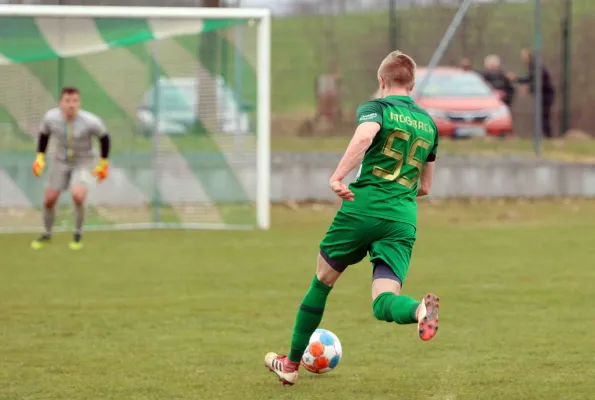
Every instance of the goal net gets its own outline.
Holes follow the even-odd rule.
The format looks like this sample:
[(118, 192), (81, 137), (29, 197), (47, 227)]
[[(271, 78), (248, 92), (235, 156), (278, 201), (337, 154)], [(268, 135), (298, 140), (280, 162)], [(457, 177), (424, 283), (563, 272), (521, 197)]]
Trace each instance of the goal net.
[[(41, 224), (41, 208), (45, 179), (35, 178), (31, 172), (40, 120), (46, 111), (57, 106), (61, 87), (74, 86), (81, 91), (82, 108), (102, 118), (112, 138), (109, 179), (90, 185), (86, 229), (151, 228), (269, 228), (269, 98), (270, 18), (268, 10), (126, 7), (0, 6), (0, 185), (0, 231), (39, 231)], [(71, 229), (73, 220), (70, 194), (63, 192), (58, 209), (56, 229)]]

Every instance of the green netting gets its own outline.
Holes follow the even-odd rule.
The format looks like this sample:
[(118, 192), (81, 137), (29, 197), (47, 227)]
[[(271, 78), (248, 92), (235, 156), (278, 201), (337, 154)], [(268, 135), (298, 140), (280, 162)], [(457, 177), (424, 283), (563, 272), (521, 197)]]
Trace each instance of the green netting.
[[(48, 109), (56, 107), (62, 86), (74, 86), (80, 89), (84, 109), (101, 116), (113, 138), (111, 179), (91, 187), (89, 203), (91, 209), (89, 223), (93, 227), (174, 225), (179, 226), (251, 226), (255, 224), (256, 152), (256, 115), (255, 28), (239, 20), (174, 20), (29, 18), (0, 18), (0, 174), (0, 230), (19, 230), (40, 229), (40, 210), (44, 181), (33, 177), (29, 169), (35, 152), (35, 140), (40, 120)], [(60, 226), (70, 228), (69, 200), (66, 194), (61, 200), (63, 213)]]

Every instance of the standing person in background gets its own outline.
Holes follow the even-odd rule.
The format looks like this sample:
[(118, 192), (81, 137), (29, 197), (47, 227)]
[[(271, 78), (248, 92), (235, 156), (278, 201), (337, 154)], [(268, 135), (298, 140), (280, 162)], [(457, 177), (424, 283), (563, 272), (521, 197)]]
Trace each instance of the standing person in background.
[(493, 89), (499, 93), (503, 102), (509, 107), (511, 107), (515, 92), (515, 88), (511, 81), (501, 68), (501, 61), (499, 56), (495, 55), (488, 55), (484, 61), (484, 65), (485, 69), (480, 73), (483, 77), (493, 88)]
[[(31, 247), (36, 250), (42, 248), (51, 241), (56, 213), (55, 206), (62, 192), (70, 188), (75, 212), (75, 229), (72, 242), (68, 246), (73, 250), (80, 250), (82, 246), (82, 232), (85, 219), (85, 205), (89, 187), (94, 175), (99, 183), (108, 177), (108, 157), (110, 150), (110, 137), (102, 120), (94, 114), (80, 109), (81, 99), (79, 89), (72, 87), (64, 87), (62, 91), (58, 108), (51, 109), (47, 112), (42, 120), (38, 138), (37, 155), (32, 167), (35, 176), (40, 177), (44, 172), (46, 161), (46, 153), (50, 139), (56, 142), (57, 150), (53, 157), (53, 161), (48, 173), (48, 180), (44, 195), (43, 206), (43, 215), (44, 233), (31, 243)], [(101, 158), (99, 163), (94, 169), (93, 138), (97, 138), (101, 147)]]
[(471, 64), (471, 60), (467, 57), (462, 57), (459, 63), (459, 68), (465, 71), (473, 71), (472, 65)]
[[(429, 194), (432, 185), (439, 140), (436, 126), (429, 114), (418, 106), (410, 96), (415, 84), (416, 65), (413, 59), (400, 51), (394, 51), (383, 60), (377, 72), (380, 98), (362, 103), (357, 112), (358, 126), (348, 147), (329, 183), (331, 188), (343, 201), (342, 205), (320, 245), (315, 275), (297, 312), (288, 356), (270, 352), (265, 355), (264, 365), (277, 375), (282, 384), (296, 384), (301, 360), (311, 337), (321, 322), (326, 306), (327, 299), (334, 285), (348, 267), (358, 263), (369, 254), (372, 265), (372, 307), (374, 316), (380, 321), (395, 322), (400, 325), (417, 324), (417, 331), (421, 340), (428, 341), (436, 335), (438, 328), (439, 297), (428, 292), (420, 302), (400, 292), (408, 271), (417, 230), (417, 197)], [(347, 175), (359, 166), (356, 181), (348, 185), (344, 181)]]
[[(544, 65), (541, 69), (542, 77), (542, 119), (543, 135), (547, 138), (553, 138), (551, 120), (551, 111), (555, 96), (555, 91), (552, 82), (550, 73)], [(525, 86), (530, 93), (534, 96), (535, 95), (534, 62), (533, 55), (530, 49), (526, 48), (521, 51), (521, 59), (528, 69), (527, 75), (523, 77), (518, 77), (513, 74), (509, 74), (509, 78), (513, 81)]]

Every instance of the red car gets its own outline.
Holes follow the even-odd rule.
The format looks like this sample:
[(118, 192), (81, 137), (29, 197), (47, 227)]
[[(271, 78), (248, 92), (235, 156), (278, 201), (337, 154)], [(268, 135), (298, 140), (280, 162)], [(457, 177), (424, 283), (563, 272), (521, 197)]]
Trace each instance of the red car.
[(497, 136), (503, 137), (513, 133), (513, 124), (509, 108), (501, 100), (501, 95), (492, 89), (479, 74), (471, 71), (466, 71), (456, 68), (437, 67), (426, 83), (422, 93), (417, 92), (428, 71), (422, 67), (416, 70), (416, 86), (413, 91), (412, 96), (418, 104), (431, 115), (438, 128), (440, 136), (460, 137)]

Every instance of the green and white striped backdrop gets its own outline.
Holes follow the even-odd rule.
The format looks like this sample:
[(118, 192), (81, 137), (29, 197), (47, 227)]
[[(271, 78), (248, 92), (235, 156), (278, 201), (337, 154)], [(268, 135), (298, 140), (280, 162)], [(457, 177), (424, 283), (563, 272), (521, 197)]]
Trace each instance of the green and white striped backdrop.
[[(35, 18), (0, 18), (0, 229), (28, 229), (37, 217), (43, 184), (29, 175), (30, 164), (40, 117), (49, 109), (56, 106), (61, 86), (77, 86), (81, 91), (84, 108), (103, 118), (114, 138), (114, 164), (112, 179), (91, 191), (91, 200), (97, 225), (163, 222), (239, 225), (253, 222), (254, 183), (248, 178), (254, 162), (255, 142), (253, 135), (239, 137), (222, 133), (217, 122), (215, 80), (223, 80), (226, 86), (235, 93), (238, 103), (255, 106), (249, 111), (254, 115), (256, 103), (256, 30), (238, 20), (182, 20)], [(152, 139), (136, 136), (138, 106), (157, 78), (198, 78), (202, 92), (198, 124), (200, 128), (180, 137), (160, 136), (157, 163), (154, 158)]]

